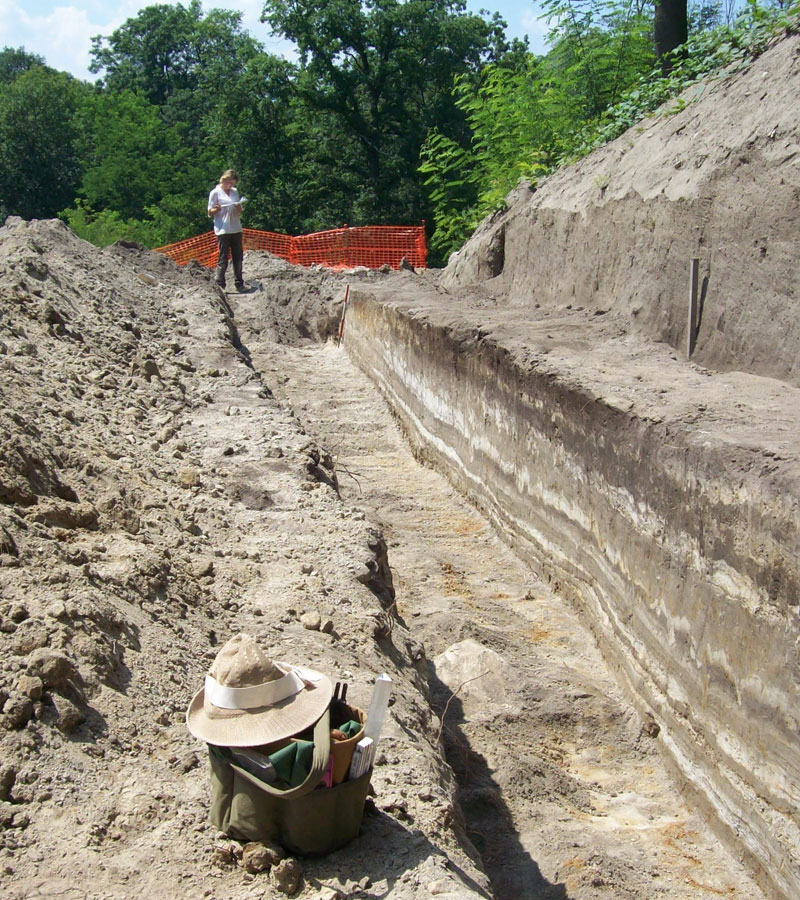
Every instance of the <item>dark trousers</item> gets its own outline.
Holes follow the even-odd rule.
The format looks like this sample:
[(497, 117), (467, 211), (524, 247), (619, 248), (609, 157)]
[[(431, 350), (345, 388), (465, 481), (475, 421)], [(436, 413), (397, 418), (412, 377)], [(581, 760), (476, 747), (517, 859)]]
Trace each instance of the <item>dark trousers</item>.
[(217, 235), (218, 245), (218, 258), (215, 279), (219, 285), (225, 286), (225, 275), (227, 270), (229, 250), (233, 265), (235, 283), (237, 287), (243, 286), (243, 232), (229, 234), (221, 234)]

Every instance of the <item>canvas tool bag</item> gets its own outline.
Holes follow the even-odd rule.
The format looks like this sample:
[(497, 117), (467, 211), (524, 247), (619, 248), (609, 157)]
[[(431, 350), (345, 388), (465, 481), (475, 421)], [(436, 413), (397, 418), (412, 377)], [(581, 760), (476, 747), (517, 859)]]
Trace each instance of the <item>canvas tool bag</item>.
[(360, 827), (371, 774), (371, 770), (354, 780), (348, 780), (329, 788), (319, 786), (328, 767), (331, 754), (330, 711), (326, 710), (315, 726), (313, 733), (314, 744), (311, 767), (307, 778), (297, 787), (281, 790), (262, 781), (234, 763), (226, 754), (225, 748), (209, 746), (210, 771), (212, 787), (211, 821), (222, 831), (235, 839), (255, 841), (277, 841), (289, 851), (299, 855), (323, 855), (340, 848), (356, 836)]

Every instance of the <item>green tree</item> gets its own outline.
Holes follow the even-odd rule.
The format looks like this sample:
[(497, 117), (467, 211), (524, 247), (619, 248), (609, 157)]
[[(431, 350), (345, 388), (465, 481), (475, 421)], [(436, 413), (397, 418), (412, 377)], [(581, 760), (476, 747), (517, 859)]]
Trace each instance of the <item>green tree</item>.
[(471, 141), (467, 147), (434, 130), (422, 148), (420, 170), (425, 175), (434, 205), (435, 230), (431, 247), (445, 255), (458, 247), (485, 215), (503, 206), (507, 194), (520, 178), (535, 179), (551, 161), (555, 144), (553, 99), (540, 79), (541, 62), (531, 54), (512, 68), (494, 64), (485, 67), (477, 90), (466, 78), (457, 79), (454, 92), (459, 108), (464, 112), (471, 134)]
[(242, 29), (240, 13), (214, 9), (204, 14), (199, 0), (192, 0), (188, 6), (159, 4), (145, 8), (109, 36), (93, 38), (91, 71), (101, 75), (96, 99), (90, 111), (92, 139), (87, 170), (80, 193), (81, 203), (65, 216), (78, 228), (97, 235), (137, 229), (156, 235), (162, 244), (208, 229), (205, 200), (214, 178), (235, 162), (236, 136), (220, 127), (220, 120), (231, 121), (226, 105), (236, 106), (243, 98), (252, 107), (247, 91), (259, 88), (252, 71), (258, 71), (265, 56), (260, 44)]
[(552, 47), (544, 61), (552, 83), (560, 93), (564, 103), (565, 127), (575, 129), (598, 116), (618, 99), (645, 72), (649, 72), (655, 59), (652, 38), (652, 15), (643, 0), (637, 2), (618, 0), (545, 0), (544, 7), (551, 29), (547, 38)]
[(466, 13), (462, 0), (318, 0), (267, 0), (262, 17), (277, 33), (296, 44), (300, 60), (292, 85), (295, 95), (292, 136), (300, 149), (301, 209), (317, 211), (317, 225), (417, 220), (429, 204), (417, 168), (419, 150), (429, 130), (435, 126), (449, 136), (463, 131), (463, 118), (450, 92), (455, 75), (477, 74), (483, 63), (507, 52), (502, 21)]
[(208, 223), (205, 207), (209, 179), (221, 170), (222, 162), (209, 141), (202, 142), (200, 147), (192, 147), (186, 138), (187, 127), (180, 122), (166, 122), (161, 110), (140, 94), (127, 90), (116, 92), (96, 91), (84, 105), (79, 115), (86, 138), (84, 152), (85, 167), (76, 202), (63, 216), (81, 236), (93, 240), (107, 234), (141, 240), (141, 234), (147, 234), (151, 243), (164, 244), (207, 229)]
[(113, 93), (98, 91), (82, 111), (87, 132), (91, 133), (90, 145), (87, 149), (85, 173), (82, 180), (81, 195), (91, 209), (114, 209), (122, 218), (141, 218), (147, 206), (157, 202), (163, 190), (163, 178), (173, 171), (165, 128), (158, 108), (141, 95), (128, 90)]
[(435, 232), (432, 238), (432, 248), (445, 255), (457, 247), (485, 215), (502, 206), (506, 195), (522, 177), (533, 181), (569, 152), (578, 133), (650, 71), (654, 63), (650, 17), (643, 9), (606, 0), (551, 0), (546, 8), (553, 25), (550, 36), (552, 48), (545, 57), (507, 55), (499, 62), (484, 67), (478, 84), (468, 78), (457, 79), (454, 93), (457, 105), (465, 116), (469, 134), (468, 140), (453, 139), (434, 129), (423, 148), (420, 165), (434, 205)]
[(22, 46), (16, 49), (6, 46), (0, 52), (0, 84), (9, 83), (23, 73), (36, 66), (45, 66), (44, 58), (36, 54), (29, 53)]
[(43, 65), (33, 65), (0, 90), (0, 214), (0, 218), (13, 214), (29, 219), (51, 217), (73, 200), (81, 177), (82, 165), (78, 150), (83, 138), (76, 114), (90, 88), (65, 73), (57, 72)]
[(131, 90), (139, 92), (157, 106), (164, 106), (170, 98), (194, 93), (206, 108), (213, 106), (220, 84), (242, 72), (249, 60), (261, 50), (260, 46), (241, 26), (241, 13), (214, 8), (204, 15), (200, 0), (191, 0), (188, 6), (159, 4), (146, 7), (107, 37), (97, 36), (92, 39), (90, 72), (101, 75), (100, 85), (112, 92)]

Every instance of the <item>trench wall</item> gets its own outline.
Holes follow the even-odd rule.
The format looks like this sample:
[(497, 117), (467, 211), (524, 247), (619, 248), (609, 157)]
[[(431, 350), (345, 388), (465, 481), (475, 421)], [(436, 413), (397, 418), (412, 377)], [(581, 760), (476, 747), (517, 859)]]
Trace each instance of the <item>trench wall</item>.
[(455, 328), (435, 313), (353, 291), (344, 343), (353, 358), (376, 382), (401, 419), (418, 451), (449, 476), (494, 522), (507, 539), (579, 609), (639, 710), (653, 715), (666, 756), (727, 840), (749, 861), (770, 897), (800, 898), (800, 742), (798, 736), (800, 657), (798, 646), (798, 510), (796, 500), (779, 485), (752, 477), (730, 478), (731, 453), (599, 401), (570, 379), (516, 363), (507, 349)]
[(573, 165), (561, 168), (533, 188), (523, 183), (507, 197), (506, 209), (487, 218), (449, 262), (442, 281), (457, 294), (474, 284), (484, 284), (502, 304), (518, 307), (558, 308), (570, 305), (614, 314), (630, 332), (668, 343), (684, 353), (688, 340), (689, 265), (693, 257), (699, 261), (699, 313), (691, 359), (713, 370), (745, 372), (775, 378), (800, 387), (800, 267), (797, 263), (797, 239), (800, 223), (800, 33), (779, 41), (743, 70), (693, 86), (682, 95), (683, 111), (655, 115)]

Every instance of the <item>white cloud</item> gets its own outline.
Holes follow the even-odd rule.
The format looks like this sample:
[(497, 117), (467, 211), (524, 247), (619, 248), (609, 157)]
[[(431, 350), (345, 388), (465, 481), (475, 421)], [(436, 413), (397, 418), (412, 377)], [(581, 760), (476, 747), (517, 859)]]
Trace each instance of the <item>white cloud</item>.
[[(129, 18), (136, 16), (140, 10), (160, 0), (129, 0), (116, 4), (111, 9), (105, 0), (88, 0), (80, 5), (60, 6), (48, 9), (46, 2), (29, 1), (28, 10), (21, 9), (16, 0), (0, 0), (0, 46), (23, 47), (29, 52), (43, 56), (50, 67), (69, 72), (82, 80), (92, 80), (96, 77), (89, 73), (91, 38), (97, 35), (108, 36)], [(292, 45), (282, 39), (270, 37), (269, 26), (259, 21), (264, 0), (208, 0), (202, 5), (205, 11), (214, 8), (229, 8), (243, 13), (242, 26), (270, 52), (282, 55), (290, 55)]]
[(523, 13), (521, 18), (522, 30), (529, 36), (531, 49), (534, 53), (541, 54), (547, 52), (546, 37), (549, 27), (545, 19), (540, 17), (542, 12), (534, 10), (530, 10)]
[(91, 38), (98, 34), (108, 34), (121, 24), (130, 15), (135, 14), (137, 6), (136, 0), (117, 7), (112, 18), (108, 17), (108, 7), (93, 8), (91, 15), (87, 9), (74, 6), (58, 6), (45, 13), (31, 14), (18, 8), (14, 10), (14, 16), (3, 15), (12, 4), (7, 0), (0, 0), (0, 42), (4, 46), (18, 47), (22, 46), (28, 51), (44, 57), (48, 65), (56, 69), (67, 71), (79, 78), (87, 80), (93, 79), (88, 70), (90, 60)]

